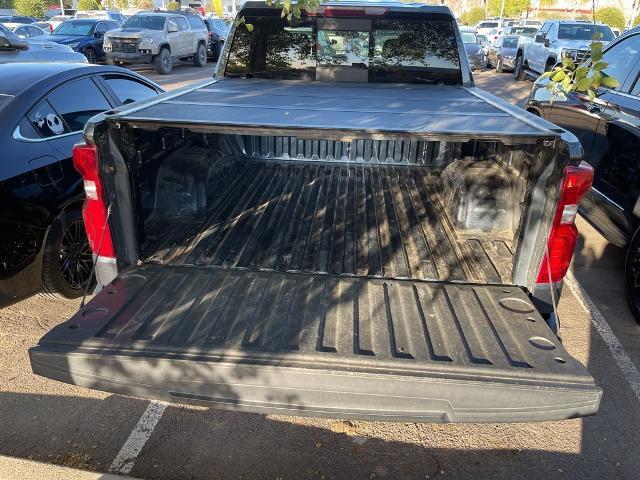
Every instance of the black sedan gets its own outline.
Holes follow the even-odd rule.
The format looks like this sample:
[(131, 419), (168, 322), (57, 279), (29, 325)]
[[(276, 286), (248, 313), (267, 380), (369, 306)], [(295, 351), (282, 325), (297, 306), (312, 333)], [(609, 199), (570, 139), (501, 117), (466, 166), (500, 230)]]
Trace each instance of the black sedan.
[(226, 39), (229, 32), (229, 28), (227, 24), (224, 20), (217, 18), (204, 18), (204, 22), (207, 27), (209, 37), (208, 46), (208, 55), (214, 62), (218, 60)]
[(129, 103), (157, 95), (162, 89), (139, 75), (118, 67), (55, 63), (11, 63), (0, 67), (0, 205), (0, 306), (6, 305), (39, 291), (71, 298), (80, 296), (90, 278), (92, 258), (85, 234), (81, 212), (84, 195), (82, 178), (74, 169), (72, 161), (72, 146), (82, 140), (82, 130), (87, 120), (95, 114)]
[(543, 117), (572, 132), (580, 139), (584, 152), (584, 158), (594, 167), (595, 173), (592, 191), (581, 203), (580, 212), (610, 242), (618, 246), (627, 248), (626, 267), (626, 291), (630, 306), (636, 318), (640, 323), (640, 60), (640, 28), (635, 28), (606, 45), (602, 59), (609, 65), (603, 71), (604, 75), (615, 77), (620, 85), (615, 88), (600, 88), (596, 98), (591, 101), (585, 93), (571, 93), (566, 95), (566, 100), (557, 99), (551, 102), (546, 88), (547, 80), (539, 80), (535, 83), (526, 106), (527, 110)]

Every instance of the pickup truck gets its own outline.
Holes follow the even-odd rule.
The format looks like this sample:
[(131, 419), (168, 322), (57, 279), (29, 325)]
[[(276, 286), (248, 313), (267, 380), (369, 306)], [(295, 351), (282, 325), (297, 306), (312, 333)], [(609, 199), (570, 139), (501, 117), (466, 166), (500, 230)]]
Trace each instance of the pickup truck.
[(586, 369), (566, 351), (557, 337), (556, 305), (578, 234), (574, 222), (578, 202), (590, 187), (594, 171), (581, 160), (582, 149), (574, 135), (476, 88), (453, 14), (447, 7), (396, 2), (331, 2), (290, 22), (266, 3), (247, 1), (240, 14), (253, 28), (233, 26), (213, 80), (92, 117), (85, 130), (85, 144), (76, 145), (73, 161), (85, 179), (84, 217), (101, 290), (68, 321), (55, 327), (29, 352), (35, 374), (89, 388), (141, 397), (245, 411), (355, 419), (436, 422), (512, 422), (573, 418), (597, 413), (602, 392)]
[(514, 76), (515, 80), (525, 80), (528, 71), (536, 76), (550, 70), (566, 56), (572, 58), (575, 62), (581, 63), (588, 58), (591, 41), (597, 39), (605, 44), (615, 38), (610, 27), (604, 24), (594, 24), (588, 21), (568, 20), (551, 20), (544, 22), (531, 42), (523, 42), (519, 45), (515, 61)]

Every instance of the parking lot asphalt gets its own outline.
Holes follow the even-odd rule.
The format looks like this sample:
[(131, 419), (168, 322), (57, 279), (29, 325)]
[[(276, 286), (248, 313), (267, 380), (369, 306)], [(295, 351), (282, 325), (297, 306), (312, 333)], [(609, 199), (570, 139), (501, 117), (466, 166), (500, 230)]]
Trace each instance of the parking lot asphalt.
[[(27, 352), (50, 327), (67, 319), (78, 307), (79, 301), (57, 301), (36, 296), (0, 311), (0, 454), (106, 473), (110, 468), (126, 473), (113, 460), (130, 451), (131, 476), (150, 479), (244, 479), (261, 478), (302, 479), (460, 478), (635, 479), (640, 471), (640, 393), (634, 373), (640, 365), (640, 326), (633, 320), (624, 299), (623, 276), (624, 252), (606, 242), (593, 228), (579, 219), (580, 238), (573, 267), (573, 277), (565, 286), (559, 308), (562, 339), (568, 351), (586, 365), (605, 392), (598, 416), (559, 422), (528, 424), (439, 425), (404, 423), (356, 422), (238, 413), (173, 404), (150, 410), (148, 401), (82, 389), (32, 375)], [(514, 82), (509, 74), (474, 73), (478, 86), (521, 106), (528, 93), (531, 82)], [(205, 70), (181, 65), (170, 76), (153, 79), (169, 88), (210, 77)], [(621, 351), (632, 364), (621, 363)]]

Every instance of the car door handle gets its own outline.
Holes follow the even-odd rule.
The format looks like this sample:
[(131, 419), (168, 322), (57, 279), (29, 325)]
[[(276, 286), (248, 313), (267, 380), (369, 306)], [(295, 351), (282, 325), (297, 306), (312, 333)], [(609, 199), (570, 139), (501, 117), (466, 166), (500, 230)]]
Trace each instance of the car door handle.
[(590, 113), (601, 113), (603, 110), (601, 106), (597, 104), (590, 102), (591, 103), (587, 103), (586, 108)]

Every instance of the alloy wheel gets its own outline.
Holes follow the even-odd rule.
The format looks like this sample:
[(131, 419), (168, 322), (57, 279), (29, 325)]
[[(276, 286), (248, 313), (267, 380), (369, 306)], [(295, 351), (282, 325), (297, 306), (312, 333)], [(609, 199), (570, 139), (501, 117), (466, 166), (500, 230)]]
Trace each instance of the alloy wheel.
[(79, 289), (85, 286), (90, 277), (92, 269), (92, 254), (84, 228), (83, 222), (78, 220), (68, 225), (65, 230), (62, 237), (60, 247), (60, 271), (65, 282), (68, 286), (74, 289)]

